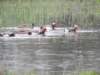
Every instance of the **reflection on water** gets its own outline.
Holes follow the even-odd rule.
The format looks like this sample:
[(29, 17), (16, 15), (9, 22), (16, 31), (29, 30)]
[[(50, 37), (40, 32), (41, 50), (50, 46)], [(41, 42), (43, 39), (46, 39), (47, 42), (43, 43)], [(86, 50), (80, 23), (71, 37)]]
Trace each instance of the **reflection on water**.
[(33, 69), (36, 71), (37, 75), (62, 75), (70, 73), (71, 71), (74, 72), (78, 72), (84, 70), (93, 70), (100, 71), (100, 51), (100, 41), (100, 33), (96, 33), (98, 32), (94, 33), (84, 33), (72, 35), (68, 35), (64, 37), (54, 38), (50, 38), (46, 39), (44, 38), (22, 39), (6, 40), (0, 39), (0, 66), (5, 68), (6, 69), (20, 71), (18, 72), (27, 71)]

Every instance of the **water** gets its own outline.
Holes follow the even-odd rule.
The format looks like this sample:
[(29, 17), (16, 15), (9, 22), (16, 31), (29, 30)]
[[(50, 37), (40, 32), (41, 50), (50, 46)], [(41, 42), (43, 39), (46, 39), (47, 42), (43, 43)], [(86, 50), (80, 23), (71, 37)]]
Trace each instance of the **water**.
[(20, 73), (25, 73), (23, 72), (29, 71), (34, 69), (36, 74), (37, 75), (71, 75), (69, 74), (74, 75), (75, 72), (76, 74), (81, 71), (96, 71), (100, 72), (100, 37), (100, 33), (98, 32), (89, 32), (85, 33), (71, 34), (65, 36), (52, 38), (35, 38), (17, 39), (11, 39), (13, 40), (5, 39), (0, 39), (0, 63), (1, 69), (7, 70), (16, 71)]

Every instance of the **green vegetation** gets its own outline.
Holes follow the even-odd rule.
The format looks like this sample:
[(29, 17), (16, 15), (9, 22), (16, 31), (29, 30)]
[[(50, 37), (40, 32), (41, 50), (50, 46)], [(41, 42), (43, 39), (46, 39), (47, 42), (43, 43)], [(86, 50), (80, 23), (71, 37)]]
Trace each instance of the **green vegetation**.
[[(39, 74), (35, 74), (37, 73), (33, 70), (29, 71), (25, 72), (27, 71), (24, 72), (17, 72), (11, 71), (7, 71), (3, 74), (0, 74), (1, 75), (37, 75)], [(73, 72), (69, 75), (100, 75), (100, 72), (92, 71), (81, 71), (83, 72), (79, 72), (78, 74), (76, 73), (77, 74), (73, 74)], [(48, 75), (50, 72), (51, 71), (48, 71)], [(65, 75), (67, 75), (66, 73)]]
[(13, 71), (9, 71), (11, 70), (7, 71), (9, 70), (5, 71), (5, 73), (1, 74), (0, 75), (37, 75), (34, 70), (26, 71), (21, 71), (23, 72), (19, 71), (21, 72)]
[(79, 74), (80, 75), (100, 75), (100, 73), (93, 71), (84, 71)]
[(52, 22), (53, 21), (57, 21), (66, 25), (69, 26), (75, 23), (81, 25), (83, 27), (91, 26), (95, 26), (100, 24), (100, 0), (0, 0), (0, 26), (14, 26), (22, 24), (28, 24), (35, 23), (36, 25), (47, 24)]

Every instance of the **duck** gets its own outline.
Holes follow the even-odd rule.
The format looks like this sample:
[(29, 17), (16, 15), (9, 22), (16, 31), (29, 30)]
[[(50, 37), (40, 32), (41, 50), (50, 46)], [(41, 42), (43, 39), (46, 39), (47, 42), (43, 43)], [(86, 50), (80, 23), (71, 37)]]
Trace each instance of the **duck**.
[(10, 37), (15, 37), (15, 33), (11, 33), (7, 35)]
[(0, 35), (0, 37), (3, 37), (4, 36), (1, 32)]
[(78, 29), (79, 31), (79, 26), (75, 24), (75, 25), (67, 31), (72, 32), (77, 32)]

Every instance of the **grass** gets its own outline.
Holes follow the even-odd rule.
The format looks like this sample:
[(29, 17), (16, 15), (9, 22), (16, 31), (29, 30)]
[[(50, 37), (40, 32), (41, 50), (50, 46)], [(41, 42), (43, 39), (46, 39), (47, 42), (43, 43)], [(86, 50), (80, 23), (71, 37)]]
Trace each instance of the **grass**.
[(20, 1), (22, 2), (14, 1), (12, 4), (10, 1), (6, 1), (2, 2), (2, 6), (0, 3), (1, 10), (0, 19), (0, 24), (2, 24), (6, 26), (7, 25), (18, 24), (25, 23), (29, 23), (29, 24), (33, 22), (36, 24), (42, 24), (46, 23), (54, 17), (57, 17), (62, 14), (60, 13), (62, 12), (60, 7), (60, 3), (58, 0), (57, 2), (52, 0), (53, 1), (44, 1), (46, 2), (39, 0), (36, 1), (34, 0), (32, 2), (30, 1), (24, 2)]
[(97, 3), (100, 3), (100, 0), (96, 0)]
[[(34, 70), (28, 71), (21, 71), (23, 72), (20, 71), (16, 72), (18, 71), (14, 71), (8, 70), (4, 72), (3, 75), (37, 75), (35, 71)], [(0, 75), (1, 75), (1, 74), (0, 73)]]
[[(34, 70), (26, 71), (21, 71), (23, 72), (20, 71), (19, 73), (15, 71), (9, 71), (11, 70), (7, 71), (9, 70), (5, 71), (6, 72), (2, 75), (39, 75), (37, 74), (36, 73)], [(79, 71), (78, 75), (96, 75), (100, 75), (100, 72), (92, 71), (81, 71), (80, 73)], [(77, 75), (77, 74), (78, 73), (74, 73), (74, 74), (72, 73), (74, 72), (70, 73), (70, 75)], [(48, 70), (48, 75), (50, 73)], [(44, 72), (44, 74), (45, 74), (45, 73)], [(67, 74), (66, 73), (66, 75), (67, 75)]]
[(100, 75), (100, 73), (93, 71), (83, 71), (82, 73), (81, 71), (79, 75)]
[[(59, 21), (67, 25), (70, 24), (68, 25), (75, 23), (77, 23), (81, 25), (87, 25), (91, 23), (93, 24), (94, 21), (92, 19), (90, 22), (90, 19), (88, 23), (87, 18), (87, 17), (92, 14), (95, 18), (97, 17), (95, 16), (99, 16), (99, 18), (96, 18), (98, 19), (100, 19), (100, 17), (99, 12), (100, 8), (99, 9), (100, 4), (99, 2), (100, 0), (97, 0), (96, 2), (93, 0), (0, 0), (0, 26), (15, 26), (21, 24), (25, 24), (23, 23), (28, 24), (35, 23), (37, 25), (43, 24), (47, 24), (55, 20)], [(95, 23), (98, 23), (97, 20), (95, 20)]]

